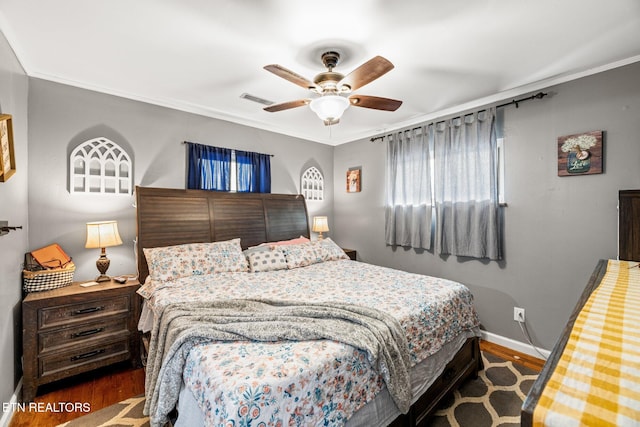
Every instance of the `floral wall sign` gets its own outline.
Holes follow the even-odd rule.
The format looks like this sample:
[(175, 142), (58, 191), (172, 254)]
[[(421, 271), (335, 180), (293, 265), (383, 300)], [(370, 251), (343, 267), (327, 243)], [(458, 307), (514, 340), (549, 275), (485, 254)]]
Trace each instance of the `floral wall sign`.
[(361, 167), (355, 167), (353, 168), (349, 168), (346, 175), (347, 180), (346, 181), (346, 189), (348, 193), (353, 193), (361, 191)]
[(603, 131), (592, 131), (578, 134), (563, 136), (558, 138), (558, 176), (570, 176), (594, 174), (599, 174), (603, 172)]

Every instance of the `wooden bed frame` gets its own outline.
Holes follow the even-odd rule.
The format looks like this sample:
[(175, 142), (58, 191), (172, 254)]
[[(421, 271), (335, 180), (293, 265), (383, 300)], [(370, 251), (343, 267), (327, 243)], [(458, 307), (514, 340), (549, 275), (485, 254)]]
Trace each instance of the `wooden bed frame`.
[(159, 247), (189, 243), (212, 242), (240, 238), (243, 249), (270, 241), (278, 241), (301, 237), (310, 238), (307, 215), (306, 204), (303, 196), (297, 195), (253, 193), (230, 193), (210, 191), (136, 187), (137, 223), (137, 245), (138, 277), (142, 284), (148, 275), (148, 266), (141, 248)]
[[(240, 237), (243, 248), (270, 241), (286, 240), (302, 236), (310, 237), (305, 197), (299, 195), (245, 193), (226, 193), (213, 191), (136, 187), (137, 221), (137, 256), (139, 280), (143, 283), (148, 275), (148, 268), (142, 249), (189, 243), (221, 241)], [(424, 426), (441, 400), (469, 377), (476, 377), (482, 366), (478, 337), (472, 337), (467, 341), (433, 384), (412, 406), (408, 414), (402, 415), (392, 422), (391, 426)]]

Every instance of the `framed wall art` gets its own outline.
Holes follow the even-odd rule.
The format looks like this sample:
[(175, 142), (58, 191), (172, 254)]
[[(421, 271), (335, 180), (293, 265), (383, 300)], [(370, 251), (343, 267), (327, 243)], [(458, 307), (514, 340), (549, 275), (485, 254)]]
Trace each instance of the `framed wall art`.
[(102, 136), (85, 141), (74, 148), (69, 159), (69, 193), (115, 194), (131, 195), (133, 191), (133, 164), (128, 153), (116, 143)]
[(558, 138), (558, 176), (573, 176), (595, 174), (599, 174), (603, 173), (603, 131), (592, 131), (572, 135), (562, 136)]
[(305, 170), (301, 178), (301, 190), (306, 201), (324, 201), (324, 179), (322, 174), (316, 167), (312, 166)]
[(347, 171), (346, 178), (346, 189), (348, 193), (353, 193), (361, 191), (361, 167), (351, 168)]
[(0, 114), (0, 182), (6, 182), (16, 171), (16, 165), (14, 147), (12, 123), (12, 116), (7, 114)]

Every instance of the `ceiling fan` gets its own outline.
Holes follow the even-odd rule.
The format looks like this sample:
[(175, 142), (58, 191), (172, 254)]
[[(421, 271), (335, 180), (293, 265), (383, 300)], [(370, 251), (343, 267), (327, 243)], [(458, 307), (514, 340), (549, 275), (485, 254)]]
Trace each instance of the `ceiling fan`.
[(343, 112), (351, 105), (358, 107), (388, 111), (395, 111), (401, 106), (402, 101), (374, 96), (350, 94), (354, 91), (375, 80), (395, 67), (391, 62), (381, 56), (377, 56), (364, 63), (347, 75), (333, 71), (340, 59), (340, 53), (333, 51), (329, 51), (321, 54), (321, 59), (327, 70), (316, 75), (312, 81), (277, 64), (266, 65), (264, 69), (276, 75), (313, 92), (322, 96), (315, 98), (306, 98), (268, 106), (264, 110), (270, 112), (276, 112), (308, 105), (326, 125), (333, 125), (338, 123)]

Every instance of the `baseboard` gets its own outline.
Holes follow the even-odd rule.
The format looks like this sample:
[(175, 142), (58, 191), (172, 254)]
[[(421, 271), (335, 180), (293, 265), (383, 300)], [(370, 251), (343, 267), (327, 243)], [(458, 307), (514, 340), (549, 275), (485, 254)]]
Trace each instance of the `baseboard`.
[[(18, 383), (13, 395), (12, 396), (9, 403), (10, 408), (14, 408), (18, 402), (18, 397), (20, 394), (22, 386), (22, 377)], [(0, 427), (8, 427), (14, 412), (13, 410), (8, 410), (10, 411), (3, 412), (2, 418), (0, 418)]]
[[(533, 357), (540, 358), (540, 354), (534, 350), (530, 344), (518, 341), (505, 337), (483, 330), (481, 330), (481, 338), (489, 342), (500, 345), (525, 354), (529, 355)], [(536, 347), (541, 354), (545, 356), (545, 359), (549, 357), (550, 351), (543, 349), (539, 347)]]

